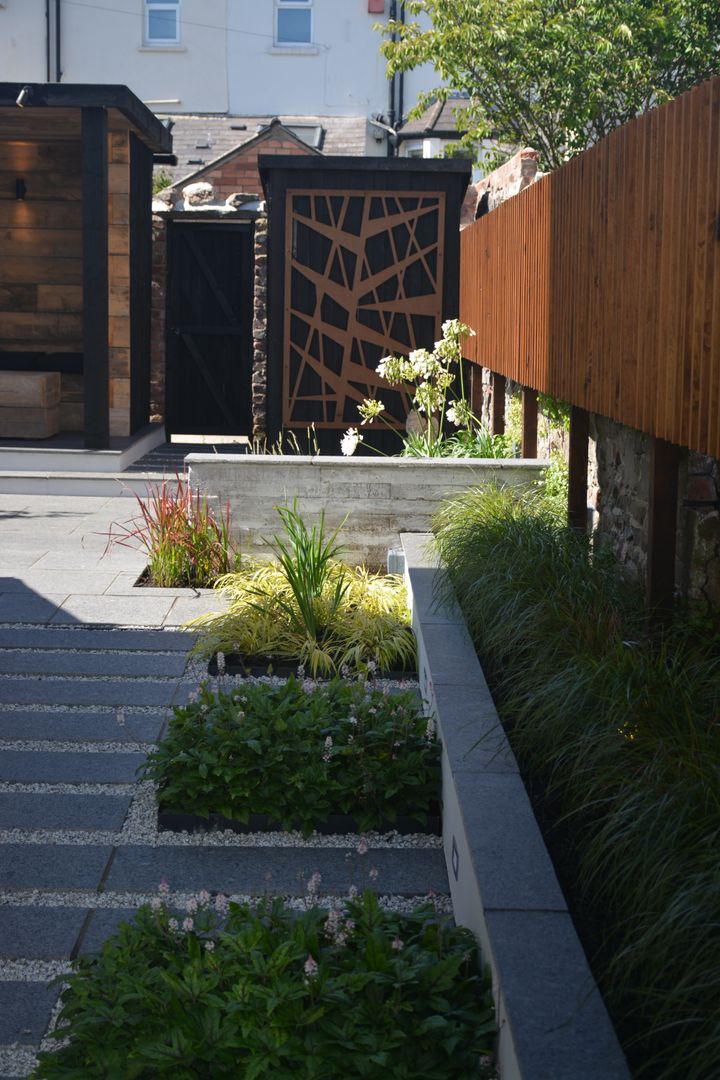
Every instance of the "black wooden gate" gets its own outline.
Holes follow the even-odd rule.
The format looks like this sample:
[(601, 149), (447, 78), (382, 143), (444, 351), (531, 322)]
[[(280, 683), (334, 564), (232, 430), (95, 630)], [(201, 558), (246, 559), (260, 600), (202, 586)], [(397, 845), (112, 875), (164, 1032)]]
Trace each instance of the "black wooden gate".
[(170, 222), (168, 235), (167, 334), (166, 365), (166, 427), (168, 434), (250, 435), (251, 430), (253, 232), (251, 224), (200, 221)]

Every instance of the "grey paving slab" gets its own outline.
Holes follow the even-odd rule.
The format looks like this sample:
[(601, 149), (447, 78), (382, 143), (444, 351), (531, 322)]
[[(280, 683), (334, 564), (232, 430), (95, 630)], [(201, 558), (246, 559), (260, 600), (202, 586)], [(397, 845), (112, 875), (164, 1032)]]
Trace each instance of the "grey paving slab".
[(134, 652), (126, 650), (121, 653), (105, 652), (90, 653), (86, 651), (82, 653), (43, 649), (28, 652), (0, 648), (0, 673), (13, 674), (54, 674), (88, 676), (146, 676), (157, 675), (163, 678), (182, 675), (185, 667), (185, 655), (176, 652), (170, 656), (154, 654), (146, 650)]
[[(105, 595), (119, 595), (141, 597), (189, 598), (193, 599), (202, 591), (189, 588), (159, 588), (142, 584), (136, 584), (140, 575), (140, 569), (132, 572), (120, 572), (106, 591)], [(212, 590), (208, 591), (212, 596)]]
[(419, 617), (424, 625), (435, 623), (443, 624), (456, 621), (460, 612), (453, 594), (446, 591), (448, 584), (447, 574), (430, 567), (412, 567), (408, 571), (412, 587), (413, 597), (413, 615)]
[(422, 639), (426, 658), (430, 668), (434, 684), (457, 684), (462, 681), (470, 683), (468, 667), (470, 662), (476, 661), (476, 654), (465, 625), (428, 623), (422, 627)]
[(171, 702), (175, 690), (176, 680), (138, 681), (114, 679), (67, 679), (51, 677), (43, 678), (15, 678), (7, 676), (0, 682), (0, 703), (92, 706), (97, 705), (120, 706), (124, 705), (165, 706)]
[[(39, 566), (43, 559), (47, 557), (47, 549), (37, 549), (33, 550), (21, 549), (11, 549), (9, 550), (0, 550), (0, 576), (6, 576), (7, 571), (22, 569), (26, 569), (33, 566)], [(1, 526), (0, 528), (0, 545), (1, 543)]]
[(541, 835), (520, 775), (468, 772), (455, 772), (454, 782), (462, 812), (466, 835), (485, 909), (567, 911), (567, 906)]
[(60, 994), (60, 986), (49, 987), (42, 983), (0, 982), (0, 1044), (18, 1043), (22, 1045), (37, 1045), (47, 1030), (52, 1010)]
[(98, 795), (55, 793), (18, 792), (0, 792), (0, 829), (50, 830), (64, 829), (85, 830), (121, 830), (131, 801), (130, 795)]
[[(2, 591), (3, 580), (0, 578), (0, 622), (21, 623), (47, 623), (59, 610), (67, 595), (65, 593), (41, 596), (29, 591), (21, 593), (7, 593)], [(66, 621), (75, 622), (71, 616)]]
[(5, 593), (16, 592), (20, 593), (30, 589), (43, 595), (62, 593), (66, 595), (77, 593), (93, 595), (102, 594), (112, 583), (117, 575), (116, 570), (86, 571), (77, 571), (68, 569), (56, 570), (32, 570), (16, 571), (14, 576), (0, 575), (0, 590)]
[(136, 909), (95, 909), (93, 913), (84, 934), (79, 950), (80, 954), (90, 953), (99, 950), (105, 941), (116, 933), (121, 923), (132, 922)]
[(87, 596), (79, 595), (70, 595), (51, 620), (55, 625), (70, 622), (140, 626), (161, 626), (168, 615), (173, 601), (162, 597)]
[(361, 889), (368, 886), (371, 866), (379, 871), (373, 887), (376, 892), (410, 896), (426, 894), (430, 890), (440, 893), (449, 891), (443, 853), (437, 849), (380, 849), (359, 857), (353, 849), (233, 848), (152, 848), (125, 846), (118, 849), (107, 880), (108, 890), (154, 891), (164, 877), (172, 889), (193, 890), (203, 889), (262, 895), (269, 892), (292, 895), (304, 895), (306, 881), (317, 871), (322, 875), (321, 891), (345, 894), (352, 884)]
[(54, 907), (3, 906), (0, 910), (0, 959), (69, 959), (87, 915), (85, 908)]
[(84, 712), (53, 712), (10, 709), (5, 712), (0, 706), (0, 740), (33, 740), (73, 742), (156, 742), (159, 736), (164, 722), (164, 711), (159, 711), (157, 715), (135, 714), (123, 709), (122, 723), (118, 721), (116, 713)]
[[(569, 916), (545, 912), (499, 912), (486, 913), (498, 979), (510, 1021), (521, 1075), (545, 1080), (628, 1080), (628, 1068)], [(522, 1017), (522, 1023), (512, 1024), (513, 1017)]]
[[(135, 577), (141, 571), (147, 560), (145, 556), (138, 552), (116, 546), (108, 551), (100, 550), (96, 552), (74, 553), (74, 557), (69, 557), (68, 552), (46, 551), (33, 565), (36, 570), (61, 570), (65, 569), (80, 570), (115, 570), (119, 573), (129, 573), (135, 568)], [(2, 565), (2, 557), (0, 557), (0, 565)]]
[(169, 651), (187, 651), (192, 645), (195, 635), (175, 630), (147, 629), (101, 629), (78, 627), (70, 629), (59, 627), (32, 627), (14, 628), (0, 627), (0, 647), (79, 649), (126, 649), (134, 651), (146, 650)]
[(146, 758), (142, 753), (98, 753), (4, 750), (0, 756), (0, 781), (15, 783), (132, 783), (136, 778), (136, 771)]
[(202, 594), (195, 598), (175, 598), (172, 608), (166, 616), (164, 622), (164, 626), (180, 626), (203, 614), (227, 610), (228, 601), (218, 595), (212, 595)]
[(70, 891), (96, 889), (99, 885), (112, 850), (109, 845), (88, 846), (64, 845), (0, 844), (0, 888), (9, 891), (21, 889), (56, 890)]

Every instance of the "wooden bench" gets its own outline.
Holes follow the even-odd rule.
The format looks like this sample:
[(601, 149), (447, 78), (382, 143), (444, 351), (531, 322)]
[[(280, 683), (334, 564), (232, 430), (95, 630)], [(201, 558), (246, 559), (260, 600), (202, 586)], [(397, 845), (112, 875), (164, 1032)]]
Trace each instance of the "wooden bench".
[(0, 438), (47, 438), (59, 432), (59, 408), (61, 385), (61, 376), (59, 372), (9, 371), (0, 371)]

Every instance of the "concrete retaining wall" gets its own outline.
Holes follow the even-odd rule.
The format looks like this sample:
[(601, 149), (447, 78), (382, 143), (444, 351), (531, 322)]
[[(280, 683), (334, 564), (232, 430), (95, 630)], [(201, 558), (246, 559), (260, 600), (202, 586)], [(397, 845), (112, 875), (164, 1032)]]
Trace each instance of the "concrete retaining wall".
[(375, 566), (385, 565), (387, 549), (399, 546), (400, 532), (425, 532), (432, 514), (442, 498), (482, 483), (525, 485), (536, 482), (546, 461), (512, 459), (424, 460), (389, 458), (369, 458), (212, 455), (192, 454), (186, 460), (191, 486), (219, 500), (222, 506), (229, 502), (235, 535), (243, 551), (258, 552), (266, 548), (265, 541), (279, 530), (280, 522), (274, 507), (292, 504), (294, 497), (308, 524), (313, 524), (324, 509), (327, 524), (333, 528), (349, 517), (341, 535), (348, 561)]
[(630, 1072), (578, 938), (526, 792), (458, 605), (438, 603), (438, 577), (444, 574), (430, 550), (431, 536), (402, 536), (414, 631), (418, 642), (418, 666), (423, 696), (436, 718), (443, 747), (443, 839), (455, 919), (475, 932), (491, 972), (499, 1026), (499, 1075), (505, 1080), (629, 1080)]

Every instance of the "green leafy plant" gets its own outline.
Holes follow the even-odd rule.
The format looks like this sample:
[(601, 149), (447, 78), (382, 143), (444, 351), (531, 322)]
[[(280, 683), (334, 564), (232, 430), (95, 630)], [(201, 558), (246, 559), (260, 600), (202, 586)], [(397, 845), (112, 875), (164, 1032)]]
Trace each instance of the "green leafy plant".
[(331, 911), (314, 906), (298, 914), (279, 901), (261, 901), (256, 908), (232, 903), (203, 894), (191, 903), (185, 917), (160, 900), (142, 908), (98, 953), (80, 957), (62, 995), (61, 1025), (54, 1035), (68, 1044), (40, 1055), (35, 1077), (138, 1078), (280, 1080), (394, 1077), (398, 1080), (464, 1080), (489, 1077), (495, 1024), (487, 980), (479, 974), (477, 948), (471, 933), (437, 917), (431, 904), (405, 916), (382, 911), (370, 892)]
[[(402, 440), (402, 455), (414, 457), (450, 457), (454, 450), (461, 450), (460, 456), (480, 457), (486, 449), (490, 457), (506, 456), (504, 441), (495, 441), (474, 415), (465, 392), (462, 357), (462, 340), (475, 332), (457, 320), (447, 320), (442, 327), (442, 338), (436, 342), (434, 350), (416, 349), (406, 357), (390, 355), (380, 361), (376, 371), (391, 386), (399, 385), (413, 388), (412, 405), (420, 430), (404, 436), (385, 418), (385, 406), (379, 398), (366, 399), (358, 408), (362, 426), (378, 420)], [(341, 439), (341, 452), (350, 457), (365, 438), (357, 428), (350, 428)], [(459, 429), (456, 435), (448, 436), (445, 429), (447, 421)]]
[(352, 814), (361, 830), (374, 829), (402, 814), (424, 820), (439, 796), (439, 748), (412, 693), (388, 695), (338, 678), (323, 686), (308, 690), (292, 677), (279, 687), (248, 682), (226, 694), (201, 687), (199, 700), (176, 710), (167, 735), (148, 756), (144, 773), (158, 783), (159, 806), (205, 816), (215, 813), (247, 823), (252, 812), (266, 814), (285, 828), (300, 828), (307, 835), (332, 814)]
[(611, 553), (564, 527), (547, 499), (495, 489), (475, 490), (442, 506), (434, 522), (437, 540), (520, 761), (559, 842), (563, 872), (595, 926), (596, 973), (639, 1076), (700, 1079), (712, 1075), (720, 1058), (720, 1033), (716, 1005), (720, 992), (720, 939), (718, 927), (720, 804), (717, 779), (720, 771), (720, 638), (678, 612), (672, 625), (659, 630), (645, 612), (639, 588), (627, 579)]
[(228, 611), (202, 616), (188, 625), (201, 633), (194, 651), (207, 657), (219, 651), (253, 658), (270, 656), (307, 664), (314, 675), (334, 673), (346, 665), (356, 671), (374, 663), (382, 672), (394, 666), (404, 668), (414, 665), (415, 651), (403, 581), (399, 576), (374, 574), (361, 567), (351, 568), (337, 559), (342, 550), (337, 541), (337, 530), (327, 535), (323, 515), (318, 526), (308, 530), (294, 504), (292, 509), (277, 508), (286, 528), (285, 537), (276, 536), (271, 546), (278, 561), (244, 560), (243, 569), (220, 578), (215, 585), (231, 600)]
[(186, 481), (177, 474), (174, 483), (164, 479), (159, 485), (149, 486), (145, 497), (136, 495), (138, 514), (127, 523), (113, 523), (109, 534), (108, 545), (117, 544), (124, 546), (139, 547), (145, 551), (149, 559), (148, 584), (164, 587), (210, 587), (222, 575), (239, 565), (239, 556), (233, 551), (230, 541), (230, 513), (228, 504), (223, 515), (217, 518), (207, 503), (207, 498), (199, 493), (193, 494)]

